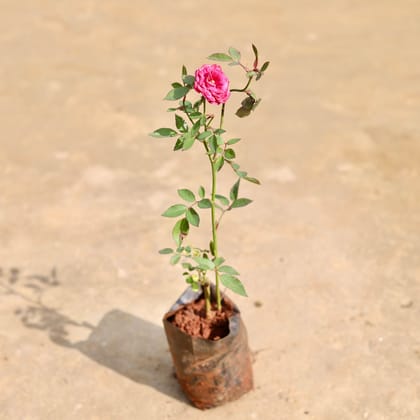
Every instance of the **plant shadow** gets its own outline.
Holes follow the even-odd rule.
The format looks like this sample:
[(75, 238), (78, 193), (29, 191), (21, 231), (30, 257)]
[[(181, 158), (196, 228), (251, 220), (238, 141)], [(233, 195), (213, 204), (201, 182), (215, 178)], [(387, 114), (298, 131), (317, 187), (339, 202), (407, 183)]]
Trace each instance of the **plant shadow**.
[[(0, 280), (0, 285), (6, 294), (11, 294), (19, 296), (26, 301), (28, 305), (15, 311), (26, 328), (41, 330), (47, 332), (51, 341), (57, 345), (78, 351), (90, 359), (103, 366), (138, 383), (147, 385), (168, 396), (184, 403), (188, 403), (174, 376), (170, 355), (162, 327), (156, 325), (144, 319), (118, 309), (109, 310), (95, 326), (85, 321), (79, 322), (42, 303), (42, 294), (46, 287), (36, 289), (36, 299), (23, 292), (17, 287), (18, 279), (15, 268), (13, 280), (6, 282)], [(43, 279), (43, 286), (59, 286), (55, 269), (54, 271), (54, 282), (48, 282), (46, 276), (26, 275), (26, 279)], [(82, 329), (83, 335), (89, 334), (86, 340), (74, 341), (69, 338), (74, 328)]]

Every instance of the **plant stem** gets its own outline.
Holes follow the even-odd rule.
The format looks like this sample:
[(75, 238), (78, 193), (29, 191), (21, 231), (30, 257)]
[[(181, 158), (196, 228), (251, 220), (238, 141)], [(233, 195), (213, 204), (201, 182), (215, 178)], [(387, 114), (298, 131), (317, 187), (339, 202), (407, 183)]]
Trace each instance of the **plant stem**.
[(224, 117), (225, 111), (225, 103), (223, 103), (221, 111), (220, 123), (219, 128), (222, 129)]
[[(214, 161), (211, 161), (212, 177), (212, 181), (211, 204), (212, 204), (211, 209), (212, 234), (213, 250), (214, 259), (218, 258), (217, 228), (216, 213), (215, 199), (216, 191), (216, 176), (217, 172)], [(216, 300), (217, 310), (220, 311), (221, 309), (221, 304), (220, 285), (219, 274), (217, 269), (215, 269), (215, 282)]]
[(206, 318), (208, 318), (210, 317), (211, 307), (211, 294), (210, 285), (208, 281), (203, 285), (203, 286), (205, 302), (205, 306)]
[(247, 83), (244, 88), (240, 89), (230, 89), (230, 92), (242, 92), (246, 91), (246, 90), (249, 86), (252, 80), (253, 80), (253, 76), (249, 78)]

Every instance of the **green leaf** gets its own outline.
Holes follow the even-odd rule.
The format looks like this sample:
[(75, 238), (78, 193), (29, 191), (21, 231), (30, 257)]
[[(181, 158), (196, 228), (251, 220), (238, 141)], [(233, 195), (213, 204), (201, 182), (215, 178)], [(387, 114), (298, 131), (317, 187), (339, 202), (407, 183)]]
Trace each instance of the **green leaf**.
[(240, 178), (245, 178), (243, 177), (247, 176), (247, 172), (245, 171), (241, 171), (237, 170), (236, 173)]
[(158, 138), (171, 137), (173, 137), (177, 135), (178, 133), (174, 130), (170, 128), (160, 128), (150, 133), (150, 136)]
[(185, 133), (183, 137), (183, 143), (182, 150), (186, 151), (192, 147), (195, 141), (195, 137), (194, 137), (189, 133)]
[(188, 208), (187, 212), (186, 213), (186, 217), (189, 223), (194, 226), (198, 227), (200, 222), (200, 218), (199, 215), (194, 208)]
[(176, 254), (172, 256), (170, 260), (170, 264), (174, 265), (178, 263), (181, 258), (181, 255), (180, 254)]
[(233, 208), (237, 208), (246, 206), (253, 202), (251, 201), (253, 200), (246, 198), (241, 198), (237, 199), (232, 203), (230, 207)]
[(193, 126), (191, 130), (191, 134), (194, 138), (197, 135), (202, 124), (202, 122), (201, 117), (200, 119), (196, 121), (193, 125)]
[(180, 116), (176, 114), (175, 115), (175, 122), (177, 129), (184, 133), (187, 131), (188, 131), (188, 126), (185, 120)]
[(183, 86), (183, 85), (178, 82), (175, 82), (170, 85), (174, 88), (184, 87)]
[(223, 156), (219, 156), (216, 160), (214, 164), (216, 171), (221, 171), (219, 170), (223, 167), (224, 163), (224, 158)]
[(195, 77), (191, 75), (184, 75), (182, 79), (185, 84), (191, 87), (193, 87), (195, 81)]
[(214, 247), (214, 242), (211, 240), (209, 244), (210, 251), (213, 256), (214, 256), (215, 252)]
[(238, 278), (228, 274), (224, 274), (220, 276), (221, 283), (228, 288), (234, 292), (242, 296), (247, 296), (244, 286)]
[(252, 43), (252, 47), (255, 57), (254, 63), (253, 67), (256, 68), (258, 67), (258, 52), (257, 47), (253, 44)]
[(187, 207), (183, 204), (177, 204), (169, 207), (162, 215), (162, 216), (167, 217), (177, 217), (184, 214), (186, 211)]
[(195, 196), (193, 192), (191, 190), (187, 189), (178, 189), (177, 191), (179, 196), (188, 202), (194, 202), (195, 200)]
[(252, 183), (259, 185), (261, 184), (259, 180), (255, 178), (246, 176), (242, 178)]
[(215, 267), (214, 263), (210, 260), (206, 258), (198, 257), (194, 257), (193, 259), (198, 265), (200, 269), (205, 270), (213, 270)]
[(221, 272), (232, 275), (239, 275), (239, 274), (233, 267), (226, 265), (218, 267), (218, 271)]
[(199, 134), (197, 138), (200, 140), (206, 139), (208, 137), (212, 134), (212, 131), (206, 130), (208, 131), (204, 131), (204, 132)]
[(222, 195), (216, 194), (215, 197), (217, 199), (221, 202), (222, 205), (227, 206), (229, 205), (229, 201), (226, 197)]
[(216, 141), (218, 146), (220, 146), (224, 144), (223, 138), (219, 135), (216, 135)]
[(187, 262), (183, 262), (185, 263), (182, 263), (182, 267), (185, 269), (189, 270), (193, 270), (191, 269), (193, 268), (191, 264)]
[(268, 62), (265, 62), (262, 66), (260, 70), (260, 72), (262, 72), (266, 71), (270, 63), (271, 62), (266, 61)]
[(187, 74), (187, 70), (185, 65), (183, 65), (182, 68), (182, 76), (188, 75)]
[(239, 117), (239, 118), (243, 118), (249, 116), (251, 112), (251, 109), (248, 109), (242, 106), (236, 111), (235, 115)]
[(224, 157), (229, 160), (233, 159), (237, 156), (236, 155), (233, 149), (230, 148), (225, 150)]
[(185, 278), (185, 280), (190, 286), (193, 291), (198, 291), (200, 289), (199, 284), (192, 276), (189, 276)]
[(205, 195), (205, 190), (203, 186), (200, 186), (198, 192), (200, 198), (203, 199)]
[(172, 233), (173, 240), (174, 240), (177, 246), (181, 246), (180, 245), (182, 241), (181, 232), (181, 224), (182, 220), (180, 220), (176, 222), (173, 228)]
[(198, 109), (201, 105), (203, 103), (204, 99), (202, 96), (200, 99), (196, 101), (193, 105), (193, 107), (197, 112), (198, 110)]
[(182, 136), (178, 138), (174, 146), (173, 150), (176, 151), (182, 149), (184, 142), (184, 137)]
[(202, 117), (203, 114), (200, 112), (189, 112), (189, 115), (191, 119), (196, 119)]
[(227, 55), (229, 54), (221, 53), (214, 53), (207, 57), (209, 59), (215, 61), (219, 61), (228, 62), (233, 61), (231, 56)]
[(207, 143), (211, 152), (211, 153), (215, 153), (217, 149), (218, 145), (217, 143), (217, 139), (216, 135), (212, 135), (207, 139)]
[(238, 195), (239, 187), (240, 183), (240, 179), (237, 180), (237, 181), (232, 187), (230, 191), (230, 198), (233, 202), (234, 201), (237, 199)]
[(242, 139), (239, 138), (235, 138), (231, 139), (227, 141), (227, 145), (233, 145), (237, 143)]
[(203, 199), (201, 199), (198, 203), (198, 207), (202, 209), (211, 208), (212, 206), (211, 201), (209, 199), (205, 198)]
[(241, 53), (235, 48), (234, 47), (230, 47), (228, 51), (230, 56), (232, 57), (232, 59), (238, 62), (239, 62), (241, 57)]
[(180, 99), (186, 95), (189, 91), (191, 88), (188, 86), (184, 86), (186, 87), (179, 87), (175, 88), (168, 92), (169, 93), (165, 96), (164, 100), (176, 100)]
[(226, 130), (219, 128), (215, 130), (214, 129), (214, 133), (217, 135), (221, 135), (225, 133), (226, 131)]
[(219, 258), (215, 258), (213, 261), (216, 267), (221, 266), (219, 265), (223, 264), (224, 261), (225, 263), (225, 259), (222, 257), (217, 257)]
[(181, 223), (180, 228), (181, 234), (185, 236), (188, 235), (189, 229), (189, 224), (187, 219), (186, 218), (182, 218), (184, 219), (181, 219)]
[(184, 237), (188, 235), (189, 229), (189, 224), (186, 218), (182, 218), (184, 219), (181, 219), (176, 222), (172, 231), (172, 236), (177, 246), (179, 247)]
[(159, 249), (159, 254), (165, 255), (163, 254), (169, 254), (173, 253), (173, 249), (171, 248), (164, 248), (160, 250)]
[(239, 198), (233, 202), (230, 207), (233, 209), (240, 207), (244, 207), (252, 203), (252, 202), (253, 201), (248, 198)]

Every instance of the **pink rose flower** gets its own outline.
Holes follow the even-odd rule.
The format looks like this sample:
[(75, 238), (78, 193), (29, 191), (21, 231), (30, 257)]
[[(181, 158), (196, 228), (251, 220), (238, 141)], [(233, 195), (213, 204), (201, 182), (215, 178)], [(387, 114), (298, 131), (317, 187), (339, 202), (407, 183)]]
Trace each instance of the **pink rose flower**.
[(214, 104), (223, 104), (230, 98), (229, 80), (223, 72), (222, 68), (216, 64), (211, 65), (204, 65), (196, 70), (194, 88), (198, 93), (202, 94), (209, 103)]

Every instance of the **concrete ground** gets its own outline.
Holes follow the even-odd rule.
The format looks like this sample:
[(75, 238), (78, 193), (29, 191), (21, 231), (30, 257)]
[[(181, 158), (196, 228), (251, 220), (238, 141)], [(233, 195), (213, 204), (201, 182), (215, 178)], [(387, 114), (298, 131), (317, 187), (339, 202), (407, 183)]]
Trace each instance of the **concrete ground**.
[[(420, 420), (420, 3), (416, 0), (374, 0), (276, 1), (131, 1), (127, 0), (17, 1), (1, 1), (0, 68), (0, 286), (0, 416), (1, 420), (132, 419)], [(160, 318), (185, 287), (179, 268), (172, 268), (156, 250), (169, 245), (172, 221), (159, 216), (176, 198), (176, 188), (209, 185), (204, 155), (197, 148), (185, 153), (172, 153), (172, 141), (149, 138), (148, 132), (173, 123), (162, 100), (184, 63), (191, 71), (205, 62), (206, 55), (235, 46), (251, 59), (251, 41), (259, 47), (262, 58), (272, 61), (267, 74), (255, 88), (263, 101), (250, 119), (238, 120), (229, 110), (225, 126), (233, 136), (245, 139), (238, 146), (238, 160), (263, 186), (243, 185), (243, 194), (254, 199), (254, 204), (226, 217), (221, 233), (221, 252), (241, 273), (250, 298), (233, 297), (243, 312), (255, 358), (255, 390), (236, 402), (206, 412), (199, 411), (187, 404), (174, 379)], [(237, 68), (226, 69), (233, 81), (237, 81)], [(227, 176), (220, 189), (226, 192), (232, 180)], [(207, 240), (208, 234), (202, 231), (195, 239)]]

